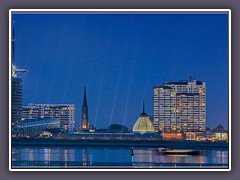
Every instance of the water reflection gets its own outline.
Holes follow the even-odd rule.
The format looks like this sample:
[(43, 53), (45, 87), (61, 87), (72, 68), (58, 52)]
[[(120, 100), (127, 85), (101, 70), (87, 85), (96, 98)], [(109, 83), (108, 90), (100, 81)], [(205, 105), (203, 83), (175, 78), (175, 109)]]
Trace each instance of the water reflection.
[(37, 166), (57, 166), (66, 168), (72, 166), (134, 166), (138, 166), (147, 165), (148, 167), (157, 166), (161, 166), (164, 164), (170, 164), (195, 165), (193, 164), (202, 165), (228, 165), (228, 150), (225, 149), (221, 150), (202, 150), (200, 155), (166, 155), (162, 154), (153, 148), (134, 148), (134, 156), (131, 156), (131, 148), (112, 148), (90, 147), (44, 147), (12, 147), (12, 162), (17, 166), (24, 166), (24, 164), (31, 164), (32, 167), (35, 163)]

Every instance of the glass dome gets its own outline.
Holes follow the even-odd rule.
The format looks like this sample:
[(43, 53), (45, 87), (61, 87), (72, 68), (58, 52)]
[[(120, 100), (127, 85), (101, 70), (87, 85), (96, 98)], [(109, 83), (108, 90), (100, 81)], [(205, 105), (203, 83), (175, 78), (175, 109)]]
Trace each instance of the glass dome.
[(144, 112), (144, 103), (143, 106), (143, 111), (140, 115), (140, 116), (135, 123), (132, 130), (133, 132), (142, 133), (140, 134), (147, 133), (154, 133), (155, 131), (154, 132), (154, 127), (151, 121), (150, 120), (149, 116)]
[(132, 129), (133, 132), (144, 133), (154, 133), (154, 127), (152, 123), (149, 118), (149, 116), (140, 116), (136, 122), (133, 127), (133, 131)]

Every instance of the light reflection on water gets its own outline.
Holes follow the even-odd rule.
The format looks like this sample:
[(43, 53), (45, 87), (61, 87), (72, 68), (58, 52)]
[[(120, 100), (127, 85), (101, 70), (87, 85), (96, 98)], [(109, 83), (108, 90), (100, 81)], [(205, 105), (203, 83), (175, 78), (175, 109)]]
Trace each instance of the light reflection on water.
[(46, 165), (52, 162), (64, 162), (64, 166), (67, 167), (67, 162), (76, 162), (82, 166), (90, 166), (95, 163), (101, 164), (112, 163), (116, 163), (119, 165), (129, 163), (129, 164), (138, 163), (151, 163), (151, 165), (155, 163), (173, 163), (196, 164), (220, 164), (228, 164), (228, 149), (217, 149), (201, 150), (201, 155), (166, 155), (162, 154), (155, 149), (147, 148), (134, 148), (134, 156), (130, 156), (131, 148), (115, 148), (111, 147), (107, 148), (97, 147), (12, 147), (12, 162), (36, 162), (40, 161), (46, 163)]

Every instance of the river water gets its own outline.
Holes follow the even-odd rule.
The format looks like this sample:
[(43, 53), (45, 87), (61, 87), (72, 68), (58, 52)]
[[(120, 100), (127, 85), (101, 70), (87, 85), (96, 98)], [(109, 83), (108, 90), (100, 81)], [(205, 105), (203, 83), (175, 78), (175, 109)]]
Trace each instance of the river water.
[(131, 156), (131, 147), (126, 148), (118, 147), (120, 148), (112, 147), (43, 147), (33, 147), (17, 146), (12, 148), (12, 168), (228, 168), (228, 149), (201, 149), (200, 155), (168, 155), (160, 153), (156, 148), (134, 148), (134, 156)]

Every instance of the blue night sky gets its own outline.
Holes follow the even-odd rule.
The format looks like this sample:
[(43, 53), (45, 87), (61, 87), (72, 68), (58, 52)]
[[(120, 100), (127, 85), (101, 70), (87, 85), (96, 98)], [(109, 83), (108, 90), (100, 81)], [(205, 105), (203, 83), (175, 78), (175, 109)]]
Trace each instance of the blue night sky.
[(78, 125), (80, 121), (84, 87), (86, 84), (89, 110), (89, 123), (99, 128), (104, 128), (113, 123), (125, 124), (130, 130), (142, 110), (142, 101), (145, 100), (145, 111), (152, 116), (152, 88), (168, 81), (186, 80), (191, 75), (198, 80), (206, 82), (207, 90), (207, 126), (214, 127), (220, 123), (228, 129), (228, 14), (222, 14), (134, 14), (42, 14), (13, 14), (15, 33), (15, 65), (19, 68), (29, 69), (28, 73), (22, 75), (23, 83), (23, 98), (24, 104), (33, 103), (68, 103), (76, 105), (76, 120)]

